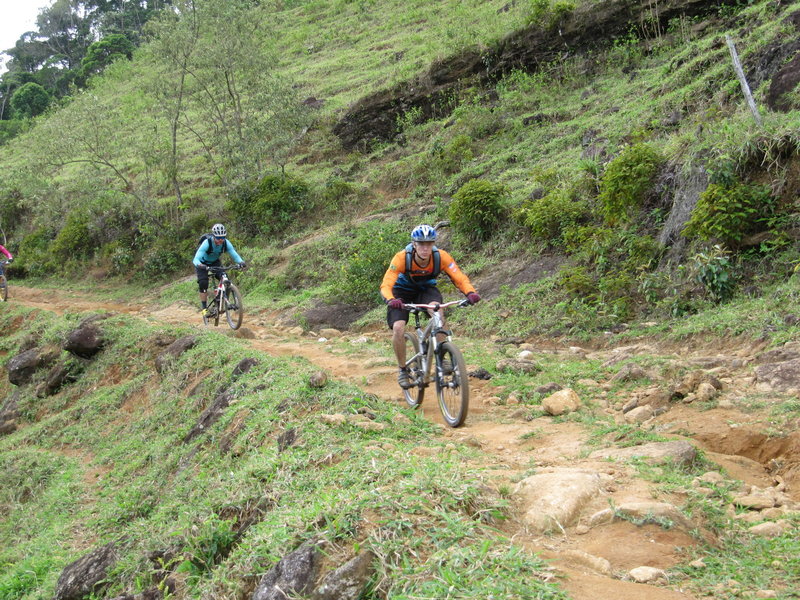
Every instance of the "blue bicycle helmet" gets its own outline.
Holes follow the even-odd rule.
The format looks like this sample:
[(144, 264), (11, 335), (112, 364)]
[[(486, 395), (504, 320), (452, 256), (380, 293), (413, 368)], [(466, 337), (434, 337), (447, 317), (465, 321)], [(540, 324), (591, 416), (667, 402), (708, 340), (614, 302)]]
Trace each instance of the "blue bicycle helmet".
[(411, 239), (416, 242), (431, 242), (436, 240), (437, 233), (435, 229), (429, 225), (423, 224), (414, 228), (411, 233)]

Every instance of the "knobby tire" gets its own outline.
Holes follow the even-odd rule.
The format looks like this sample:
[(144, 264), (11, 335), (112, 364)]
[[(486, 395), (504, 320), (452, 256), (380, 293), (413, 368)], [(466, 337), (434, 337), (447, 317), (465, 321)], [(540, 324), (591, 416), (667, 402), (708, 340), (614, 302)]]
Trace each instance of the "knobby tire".
[(227, 292), (223, 298), (223, 306), (229, 326), (234, 330), (238, 329), (241, 326), (243, 318), (243, 306), (240, 293), (236, 285), (230, 284)]
[(441, 360), (449, 360), (452, 367), (452, 372), (439, 375), (440, 371), (437, 364), (436, 377), (437, 381), (436, 390), (441, 412), (446, 423), (451, 427), (455, 428), (463, 424), (467, 417), (469, 405), (469, 393), (468, 378), (465, 361), (461, 352), (452, 342), (445, 342), (440, 346)]
[(6, 277), (4, 274), (0, 274), (0, 298), (4, 303), (8, 297), (8, 282)]
[(418, 408), (423, 401), (425, 389), (424, 386), (424, 374), (422, 370), (422, 360), (421, 355), (409, 362), (408, 361), (411, 357), (419, 354), (420, 350), (419, 342), (416, 335), (412, 333), (406, 332), (404, 336), (405, 340), (407, 367), (409, 374), (409, 379), (413, 386), (403, 391), (407, 404), (412, 408)]

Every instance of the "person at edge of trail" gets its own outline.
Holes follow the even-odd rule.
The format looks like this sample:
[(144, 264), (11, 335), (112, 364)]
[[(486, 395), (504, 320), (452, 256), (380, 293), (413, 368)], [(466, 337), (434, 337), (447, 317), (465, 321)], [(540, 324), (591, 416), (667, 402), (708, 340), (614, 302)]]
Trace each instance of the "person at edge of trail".
[[(14, 259), (11, 253), (1, 244), (0, 245), (0, 253), (1, 253), (7, 258), (7, 262), (9, 263), (13, 262)], [(3, 265), (0, 265), (0, 273), (4, 273)]]
[[(233, 245), (227, 238), (226, 227), (222, 224), (218, 223), (212, 227), (210, 235), (205, 235), (196, 251), (193, 261), (195, 267), (200, 297), (201, 313), (205, 316), (213, 316), (215, 307), (207, 308), (207, 295), (209, 280), (208, 268), (221, 267), (221, 254), (226, 251), (234, 261), (244, 269), (246, 264), (236, 251)], [(220, 275), (215, 276), (220, 279)]]
[[(404, 390), (410, 387), (408, 371), (405, 366), (406, 350), (404, 335), (410, 312), (402, 308), (404, 303), (443, 303), (443, 297), (437, 286), (437, 278), (440, 272), (444, 272), (461, 292), (465, 294), (470, 304), (475, 304), (481, 300), (466, 274), (461, 271), (449, 253), (434, 246), (437, 235), (435, 228), (422, 223), (411, 231), (411, 243), (395, 254), (383, 278), (380, 288), (381, 295), (388, 306), (387, 315), (387, 323), (392, 332), (392, 345), (398, 364), (398, 383)], [(440, 341), (444, 341), (442, 334)]]

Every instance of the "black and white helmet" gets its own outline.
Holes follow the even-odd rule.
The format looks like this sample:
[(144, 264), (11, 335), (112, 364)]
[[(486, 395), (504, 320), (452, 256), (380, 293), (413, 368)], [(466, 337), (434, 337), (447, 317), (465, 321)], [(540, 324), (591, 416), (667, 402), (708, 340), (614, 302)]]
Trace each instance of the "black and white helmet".
[(212, 226), (211, 232), (213, 236), (218, 237), (226, 237), (226, 227), (222, 224), (218, 223)]

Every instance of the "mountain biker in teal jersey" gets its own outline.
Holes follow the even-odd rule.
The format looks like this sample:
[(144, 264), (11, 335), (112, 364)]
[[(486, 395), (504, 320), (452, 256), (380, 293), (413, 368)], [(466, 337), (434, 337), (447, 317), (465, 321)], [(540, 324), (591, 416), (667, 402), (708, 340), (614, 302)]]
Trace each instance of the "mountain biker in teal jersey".
[(209, 280), (208, 273), (209, 268), (220, 267), (222, 263), (220, 259), (222, 252), (228, 252), (232, 259), (244, 269), (246, 264), (236, 251), (233, 245), (227, 238), (225, 226), (219, 223), (212, 226), (211, 235), (204, 236), (195, 254), (193, 261), (196, 271), (202, 313), (208, 317), (207, 300), (207, 293)]

